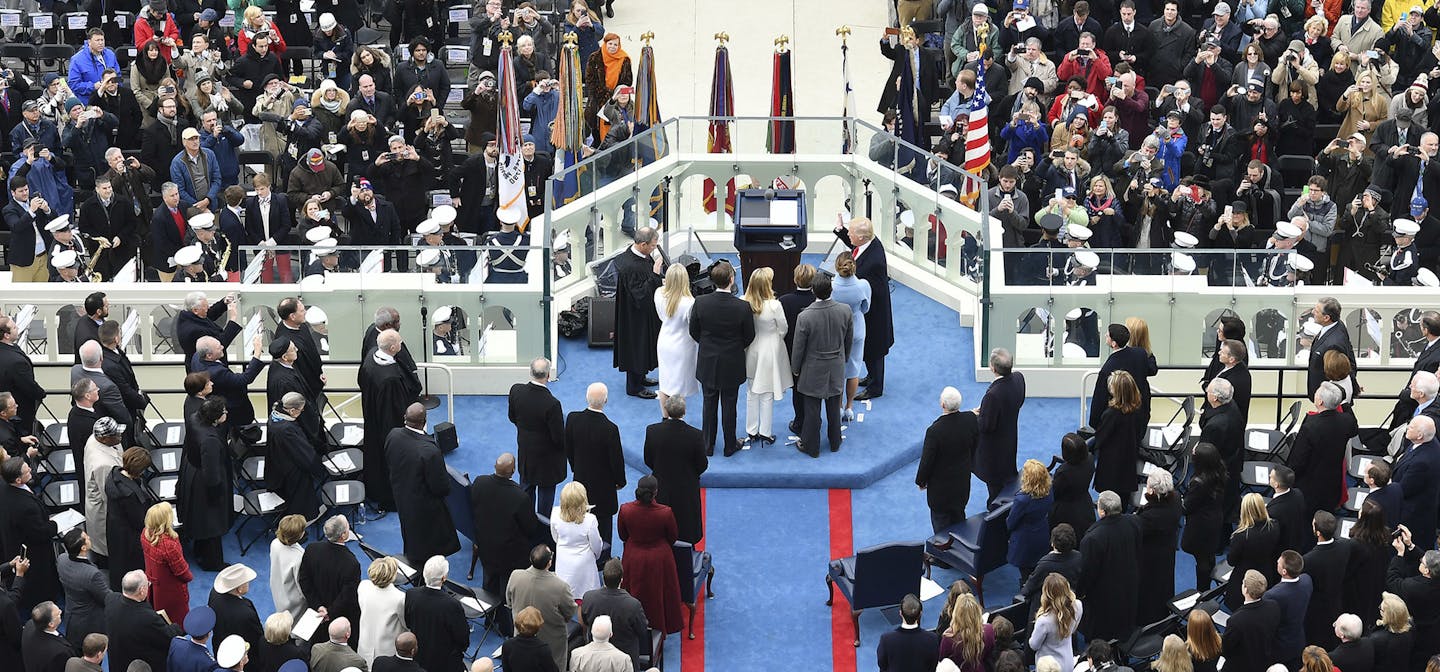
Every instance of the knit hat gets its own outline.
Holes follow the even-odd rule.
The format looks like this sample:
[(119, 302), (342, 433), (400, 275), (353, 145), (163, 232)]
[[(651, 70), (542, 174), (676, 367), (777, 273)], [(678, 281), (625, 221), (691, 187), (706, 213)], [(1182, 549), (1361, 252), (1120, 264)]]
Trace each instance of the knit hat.
[(1040, 92), (1045, 92), (1045, 87), (1041, 79), (1032, 76), (1026, 79), (1022, 88), (1032, 88)]
[(207, 8), (201, 12), (198, 18), (199, 21), (213, 22), (217, 21), (219, 17), (216, 11), (212, 8)]
[(1421, 73), (1411, 85), (1412, 88), (1418, 88), (1428, 93), (1428, 78)]
[(75, 96), (71, 96), (66, 100), (65, 105), (65, 110), (69, 111), (70, 110), (77, 106), (83, 106), (84, 104), (79, 98)]
[(311, 149), (306, 155), (306, 163), (313, 172), (322, 172), (325, 166), (325, 159), (323, 153), (318, 149)]

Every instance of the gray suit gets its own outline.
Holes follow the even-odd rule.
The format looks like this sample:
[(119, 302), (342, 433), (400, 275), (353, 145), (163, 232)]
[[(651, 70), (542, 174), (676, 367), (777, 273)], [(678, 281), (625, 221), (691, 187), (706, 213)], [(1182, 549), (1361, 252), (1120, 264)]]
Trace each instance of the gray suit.
[(106, 598), (111, 594), (107, 575), (87, 559), (74, 560), (66, 553), (61, 553), (57, 560), (57, 570), (66, 600), (65, 615), (67, 623), (66, 638), (78, 647), (88, 633), (106, 633), (105, 616)]
[(818, 458), (819, 447), (819, 411), (821, 400), (825, 402), (829, 443), (832, 452), (838, 450), (841, 440), (839, 412), (839, 402), (845, 388), (845, 362), (849, 356), (852, 340), (852, 317), (850, 308), (831, 299), (816, 301), (800, 313), (795, 329), (794, 347), (791, 352), (792, 370), (797, 377), (795, 392), (804, 396), (805, 406), (800, 450)]
[(363, 671), (368, 670), (368, 666), (362, 657), (346, 644), (326, 641), (313, 646), (311, 652), (310, 668), (311, 672), (339, 672), (349, 667), (354, 667)]
[(568, 585), (552, 571), (527, 568), (512, 572), (506, 590), (506, 601), (513, 613), (518, 613), (525, 608), (532, 606), (541, 612), (544, 622), (537, 637), (548, 645), (558, 669), (566, 671), (568, 659), (568, 637), (567, 624), (575, 615), (578, 608)]
[(634, 666), (630, 657), (609, 643), (592, 642), (574, 650), (571, 655), (571, 672), (633, 672)]
[(71, 369), (70, 381), (72, 386), (83, 378), (90, 378), (98, 387), (99, 399), (95, 407), (102, 417), (109, 417), (124, 425), (131, 426), (133, 419), (125, 403), (124, 397), (116, 384), (102, 371), (87, 371), (79, 364), (74, 364)]

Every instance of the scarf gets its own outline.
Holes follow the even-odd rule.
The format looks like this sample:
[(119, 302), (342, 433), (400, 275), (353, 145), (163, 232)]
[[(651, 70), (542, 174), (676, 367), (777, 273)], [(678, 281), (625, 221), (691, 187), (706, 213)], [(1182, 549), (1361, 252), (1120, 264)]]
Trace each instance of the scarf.
[(139, 72), (146, 83), (150, 85), (158, 85), (161, 79), (167, 76), (168, 65), (163, 56), (153, 59), (147, 58), (144, 54), (145, 49), (142, 49), (140, 57), (136, 59), (136, 65)]
[[(619, 83), (619, 79), (624, 63), (629, 59), (628, 55), (622, 48), (611, 54), (608, 49), (602, 46), (599, 52), (602, 56), (605, 72), (606, 87), (612, 91)], [(606, 34), (606, 40), (619, 38), (613, 34)]]
[(1095, 196), (1092, 195), (1086, 198), (1085, 205), (1088, 212), (1092, 215), (1097, 215), (1107, 208), (1112, 208), (1115, 200), (1113, 196), (1107, 195), (1103, 201), (1097, 201)]
[(338, 114), (340, 110), (340, 99), (332, 100), (327, 100), (322, 98), (319, 105), (324, 109), (333, 114)]

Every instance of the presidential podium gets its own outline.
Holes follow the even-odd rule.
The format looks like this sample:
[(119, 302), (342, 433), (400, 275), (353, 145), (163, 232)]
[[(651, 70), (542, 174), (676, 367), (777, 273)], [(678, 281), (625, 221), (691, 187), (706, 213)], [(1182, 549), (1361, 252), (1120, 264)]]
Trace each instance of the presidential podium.
[(734, 217), (734, 245), (747, 278), (739, 278), (742, 285), (754, 269), (768, 266), (774, 270), (773, 290), (777, 296), (794, 290), (793, 274), (807, 243), (807, 210), (803, 191), (788, 189), (743, 189), (737, 193)]

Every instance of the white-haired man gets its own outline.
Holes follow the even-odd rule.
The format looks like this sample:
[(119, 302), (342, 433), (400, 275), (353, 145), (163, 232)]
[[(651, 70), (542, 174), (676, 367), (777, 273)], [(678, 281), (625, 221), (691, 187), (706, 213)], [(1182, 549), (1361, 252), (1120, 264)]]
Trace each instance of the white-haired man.
[[(618, 426), (605, 415), (604, 408), (608, 401), (608, 389), (605, 384), (597, 382), (589, 385), (586, 391), (586, 408), (566, 415), (564, 431), (564, 450), (575, 480), (585, 486), (592, 513), (596, 516), (601, 537), (607, 544), (612, 543), (613, 518), (618, 512), (618, 499), (616, 492), (627, 485), (622, 444)], [(602, 561), (610, 556), (606, 549), (601, 555)]]
[[(99, 399), (96, 408), (101, 415), (110, 417), (127, 426), (133, 424), (133, 418), (125, 403), (125, 399), (119, 388), (103, 370), (103, 348), (98, 342), (91, 340), (81, 345), (79, 349), (80, 363), (72, 365), (70, 380), (72, 387), (82, 379), (88, 379), (95, 383), (98, 389)], [(78, 470), (82, 465), (76, 464)]]
[[(333, 621), (345, 618), (360, 619), (357, 591), (361, 575), (359, 561), (346, 545), (351, 536), (348, 520), (342, 514), (330, 518), (322, 525), (325, 539), (313, 542), (305, 548), (299, 567), (297, 578), (307, 606)], [(311, 641), (315, 643), (324, 641), (324, 633), (317, 630)], [(351, 637), (348, 633), (341, 639), (342, 643)]]
[(406, 409), (415, 401), (421, 391), (417, 380), (410, 376), (396, 360), (404, 345), (401, 334), (392, 328), (379, 332), (376, 347), (362, 359), (357, 379), (360, 390), (364, 424), (364, 442), (363, 449), (365, 460), (364, 480), (368, 498), (385, 511), (395, 510), (395, 503), (385, 451), (385, 443), (390, 431), (402, 425)]
[(570, 655), (570, 672), (623, 672), (633, 669), (633, 662), (627, 654), (609, 643), (613, 633), (610, 616), (603, 615), (596, 618), (590, 629), (593, 641), (572, 651)]
[[(231, 342), (242, 332), (243, 328), (240, 322), (238, 300), (233, 292), (212, 306), (205, 293), (196, 291), (186, 295), (184, 302), (185, 309), (176, 316), (176, 334), (183, 353), (187, 373), (197, 370), (193, 367), (193, 359), (198, 341), (204, 336), (211, 336), (218, 340), (223, 348), (228, 348)], [(229, 323), (222, 327), (218, 323), (221, 317), (228, 315)]]
[(1401, 522), (1425, 549), (1432, 548), (1436, 537), (1436, 519), (1437, 509), (1440, 505), (1440, 444), (1436, 440), (1436, 421), (1428, 415), (1420, 415), (1409, 421), (1405, 434), (1405, 449), (1394, 461), (1392, 482), (1398, 484), (1403, 495), (1403, 511)]
[(1320, 510), (1331, 511), (1339, 507), (1345, 497), (1342, 491), (1345, 466), (1345, 454), (1348, 443), (1360, 431), (1354, 413), (1340, 410), (1344, 394), (1337, 384), (1327, 381), (1318, 388), (1313, 399), (1315, 410), (1304, 418), (1297, 433), (1288, 463), (1295, 473), (1295, 486), (1305, 495), (1308, 515)]
[(436, 555), (426, 561), (422, 571), (425, 586), (413, 588), (406, 593), (404, 607), (406, 627), (415, 635), (418, 647), (415, 660), (424, 670), (458, 670), (463, 668), (463, 656), (469, 641), (469, 631), (463, 607), (456, 598), (443, 590), (449, 571), (449, 564), (445, 557)]
[(1365, 670), (1372, 669), (1375, 654), (1373, 644), (1368, 638), (1362, 637), (1363, 628), (1360, 617), (1351, 613), (1343, 613), (1334, 621), (1334, 634), (1340, 640), (1340, 644), (1328, 652), (1334, 666), (1343, 670)]
[(942, 413), (927, 429), (922, 448), (922, 454), (915, 478), (916, 486), (926, 491), (933, 531), (937, 533), (965, 519), (965, 507), (969, 498), (972, 466), (979, 435), (979, 426), (976, 414), (960, 411), (962, 396), (956, 388), (947, 386), (939, 394), (939, 403)]
[[(211, 336), (204, 336), (196, 343), (196, 352), (192, 361), (192, 371), (209, 373), (213, 388), (211, 393), (224, 399), (229, 416), (227, 423), (229, 427), (236, 428), (243, 427), (254, 422), (255, 416), (249, 393), (249, 386), (266, 367), (261, 359), (262, 353), (261, 337), (258, 333), (251, 341), (251, 357), (242, 373), (235, 373), (225, 361), (225, 351), (220, 341)], [(102, 384), (102, 401), (105, 392)]]

